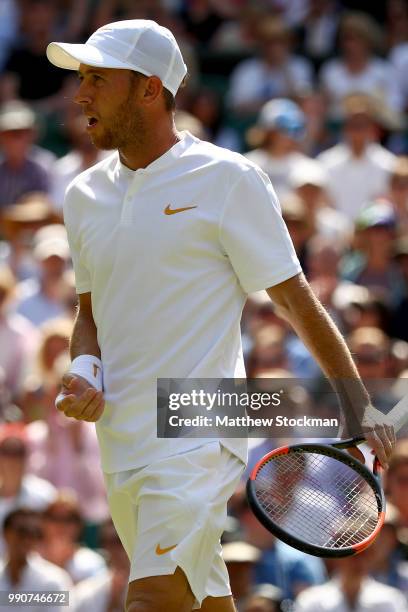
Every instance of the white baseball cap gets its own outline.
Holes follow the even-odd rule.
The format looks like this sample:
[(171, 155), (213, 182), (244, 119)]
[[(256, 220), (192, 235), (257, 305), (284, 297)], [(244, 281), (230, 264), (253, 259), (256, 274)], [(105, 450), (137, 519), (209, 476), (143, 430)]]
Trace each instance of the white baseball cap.
[(175, 96), (187, 71), (181, 52), (174, 36), (168, 29), (151, 20), (136, 19), (116, 22), (104, 25), (93, 33), (85, 44), (75, 44), (51, 42), (47, 48), (47, 56), (50, 62), (58, 67), (76, 71), (81, 63), (91, 66), (105, 68), (129, 69), (146, 75), (159, 77), (165, 87)]
[(327, 187), (328, 177), (324, 167), (319, 162), (314, 159), (305, 159), (296, 164), (289, 175), (289, 181), (292, 188), (296, 189), (305, 185), (312, 185), (323, 189)]

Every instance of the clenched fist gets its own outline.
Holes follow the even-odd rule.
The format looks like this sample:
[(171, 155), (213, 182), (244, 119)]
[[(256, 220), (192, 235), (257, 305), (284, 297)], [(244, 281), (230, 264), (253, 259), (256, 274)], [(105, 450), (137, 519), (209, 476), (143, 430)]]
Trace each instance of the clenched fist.
[(62, 389), (56, 400), (56, 405), (57, 409), (69, 417), (90, 422), (97, 422), (103, 413), (105, 403), (102, 391), (98, 391), (83, 377), (66, 372), (62, 379)]

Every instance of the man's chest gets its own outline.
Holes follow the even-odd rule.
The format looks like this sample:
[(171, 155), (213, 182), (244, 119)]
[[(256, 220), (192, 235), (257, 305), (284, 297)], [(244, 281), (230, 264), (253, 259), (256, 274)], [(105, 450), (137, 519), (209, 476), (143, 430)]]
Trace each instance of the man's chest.
[(193, 258), (223, 257), (217, 237), (220, 209), (218, 204), (220, 187), (214, 184), (208, 185), (200, 181), (195, 181), (194, 188), (186, 189), (186, 185), (172, 186), (165, 182), (152, 188), (142, 182), (132, 181), (126, 188), (114, 193), (99, 193), (97, 201), (88, 215), (84, 216), (79, 238), (80, 257), (90, 272), (99, 272), (112, 273), (116, 265), (149, 268), (164, 268), (170, 265), (178, 267), (190, 265)]

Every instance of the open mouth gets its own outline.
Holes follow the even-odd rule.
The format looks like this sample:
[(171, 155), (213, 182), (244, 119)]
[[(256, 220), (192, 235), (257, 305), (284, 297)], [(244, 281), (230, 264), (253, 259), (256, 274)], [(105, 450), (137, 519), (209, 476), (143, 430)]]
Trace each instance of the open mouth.
[(94, 117), (88, 117), (88, 128), (92, 128), (96, 126), (98, 122), (98, 120)]

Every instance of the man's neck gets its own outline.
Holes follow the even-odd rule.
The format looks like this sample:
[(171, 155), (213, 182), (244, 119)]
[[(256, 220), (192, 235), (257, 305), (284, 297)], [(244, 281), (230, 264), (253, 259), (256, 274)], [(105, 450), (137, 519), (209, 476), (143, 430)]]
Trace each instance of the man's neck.
[(364, 157), (366, 150), (368, 146), (368, 143), (354, 144), (349, 143), (349, 147), (354, 158), (360, 158)]
[(164, 154), (178, 142), (182, 139), (180, 135), (177, 131), (172, 118), (171, 121), (167, 122), (163, 125), (157, 125), (152, 129), (145, 132), (146, 136), (141, 138), (135, 145), (130, 144), (127, 146), (119, 149), (119, 154), (121, 162), (126, 166), (132, 170), (142, 169), (146, 167)]
[(367, 577), (359, 574), (354, 575), (346, 574), (348, 575), (339, 576), (340, 586), (341, 589), (350, 609), (350, 610), (354, 610), (357, 606), (360, 595), (365, 581)]

